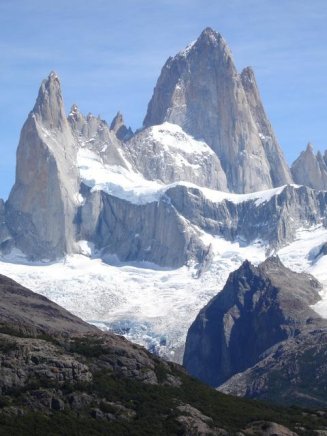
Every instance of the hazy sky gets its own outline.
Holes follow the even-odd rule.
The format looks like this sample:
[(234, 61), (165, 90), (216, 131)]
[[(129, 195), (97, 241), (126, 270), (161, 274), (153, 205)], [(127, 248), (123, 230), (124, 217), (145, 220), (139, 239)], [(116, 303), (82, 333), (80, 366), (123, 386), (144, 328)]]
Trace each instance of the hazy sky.
[(222, 34), (228, 42), (238, 69), (251, 65), (254, 69), (266, 110), (289, 162), (293, 161), (310, 139), (317, 150), (327, 148), (326, 116), (327, 110), (327, 0), (319, 0), (95, 0), (91, 1), (71, 0), (0, 0), (0, 154), (0, 196), (6, 198), (14, 180), (15, 154), (21, 127), (28, 113), (33, 107), (40, 83), (54, 69), (61, 79), (67, 113), (73, 103), (77, 103), (83, 113), (93, 112), (110, 122), (118, 109), (124, 113), (126, 123), (135, 129), (141, 126), (152, 91), (161, 69), (168, 56), (173, 55), (198, 36), (205, 27), (210, 26)]

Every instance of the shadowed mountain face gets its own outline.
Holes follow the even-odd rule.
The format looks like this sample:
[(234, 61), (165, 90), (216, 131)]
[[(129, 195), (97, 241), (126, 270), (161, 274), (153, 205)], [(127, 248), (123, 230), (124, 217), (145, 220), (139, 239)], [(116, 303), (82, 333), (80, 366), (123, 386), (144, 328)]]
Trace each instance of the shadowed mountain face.
[(249, 67), (239, 75), (233, 62), (230, 50), (221, 35), (207, 27), (202, 33), (197, 41), (173, 57), (168, 59), (162, 70), (154, 91), (144, 122), (145, 127), (162, 123), (166, 121), (177, 124), (194, 137), (205, 141), (216, 153), (226, 174), (229, 190), (238, 193), (251, 192), (291, 183), (292, 177), (263, 108), (253, 72)]
[[(311, 360), (306, 367), (299, 357), (300, 369), (297, 373), (297, 351), (302, 348), (302, 352), (322, 354), (327, 352), (327, 343), (318, 339), (327, 335), (327, 322), (309, 307), (320, 299), (318, 292), (322, 286), (311, 275), (294, 273), (282, 265), (278, 258), (269, 258), (257, 268), (246, 261), (237, 271), (231, 273), (223, 290), (201, 311), (189, 330), (185, 347), (184, 364), (188, 371), (213, 386), (218, 386), (225, 382), (229, 385), (228, 379), (235, 374), (242, 373), (252, 367), (257, 368), (256, 375), (265, 374), (267, 379), (273, 376), (274, 370), (269, 348), (282, 344), (278, 349), (282, 357), (274, 360), (277, 367), (277, 362), (283, 362), (285, 374), (289, 374), (289, 380), (284, 379), (280, 386), (288, 392), (288, 401), (296, 403), (297, 393), (305, 380), (304, 396), (313, 397), (306, 402), (304, 397), (302, 404), (309, 404), (314, 401), (316, 387), (320, 382), (314, 382), (314, 374), (320, 373), (322, 383), (327, 377), (327, 366), (322, 359)], [(252, 391), (252, 396), (256, 397), (276, 400), (272, 386), (263, 376)], [(234, 376), (234, 388), (232, 392), (236, 395), (238, 379), (243, 383), (240, 393), (244, 395), (248, 392), (246, 384), (242, 375)], [(327, 404), (326, 396), (324, 402), (319, 393), (316, 404)], [(307, 383), (307, 376), (311, 374), (311, 383)], [(294, 382), (291, 375), (299, 377)]]

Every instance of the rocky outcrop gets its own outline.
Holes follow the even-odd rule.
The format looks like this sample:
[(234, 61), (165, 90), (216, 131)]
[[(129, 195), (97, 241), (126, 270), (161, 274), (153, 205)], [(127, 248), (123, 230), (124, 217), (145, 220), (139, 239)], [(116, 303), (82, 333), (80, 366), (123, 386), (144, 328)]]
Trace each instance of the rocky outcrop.
[(268, 251), (275, 250), (294, 240), (298, 228), (319, 225), (326, 225), (327, 193), (314, 191), (306, 187), (287, 186), (270, 192), (260, 193), (251, 197), (239, 197), (215, 198), (215, 192), (194, 187), (179, 185), (173, 186), (162, 192), (157, 201), (135, 204), (100, 191), (95, 191), (83, 185), (81, 192), (84, 199), (76, 220), (79, 224), (78, 238), (95, 243), (96, 247), (106, 253), (116, 254), (122, 261), (149, 261), (162, 266), (179, 267), (192, 259), (201, 264), (208, 256), (210, 245), (205, 245), (202, 240), (203, 232), (232, 241), (238, 240), (248, 244), (256, 240), (265, 241)]
[[(305, 338), (309, 333), (322, 328), (327, 329), (327, 321), (323, 319), (309, 307), (320, 299), (318, 292), (322, 287), (311, 275), (295, 273), (283, 266), (278, 258), (274, 257), (268, 259), (258, 267), (254, 267), (247, 261), (236, 271), (231, 273), (223, 290), (215, 297), (201, 311), (189, 330), (186, 342), (184, 358), (184, 365), (191, 374), (214, 386), (219, 386), (235, 374), (240, 373), (252, 367), (262, 360), (262, 354), (275, 345), (290, 340), (301, 341), (302, 334)], [(321, 360), (317, 360), (315, 370), (326, 372), (321, 365)], [(285, 372), (290, 373), (294, 361), (291, 359), (287, 361), (291, 368), (285, 367)], [(306, 347), (306, 342), (302, 340), (303, 352), (311, 352), (310, 347)], [(266, 384), (266, 398), (273, 398), (272, 394)], [(269, 366), (263, 366), (268, 375), (273, 377), (273, 371), (269, 373)], [(311, 396), (310, 386), (307, 387), (306, 395)], [(296, 380), (295, 385), (300, 386), (302, 381)], [(323, 346), (323, 353), (327, 352), (326, 344)], [(293, 346), (293, 355), (297, 354)]]
[(80, 112), (77, 105), (73, 105), (70, 113), (68, 117), (68, 121), (71, 127), (73, 135), (79, 148), (86, 148), (93, 152), (100, 157), (105, 164), (112, 165), (120, 165), (126, 168), (127, 164), (124, 158), (121, 144), (114, 131), (111, 130), (106, 122), (99, 117), (89, 114), (85, 118)]
[(198, 40), (172, 58), (168, 59), (157, 82), (144, 122), (145, 127), (161, 124), (166, 121), (179, 125), (188, 133), (198, 139), (204, 140), (215, 152), (219, 158), (227, 179), (229, 190), (235, 192), (251, 192), (291, 182), (292, 178), (263, 109), (252, 71), (247, 69), (240, 76), (233, 62), (229, 48), (221, 35), (208, 28), (203, 31)]
[(76, 165), (76, 151), (75, 142), (65, 115), (59, 79), (55, 73), (51, 73), (47, 80), (43, 81), (34, 108), (30, 113), (22, 129), (17, 154), (16, 180), (6, 205), (6, 221), (17, 247), (32, 258), (43, 258), (52, 259), (61, 256), (65, 253), (74, 251), (74, 218), (77, 204), (78, 186), (78, 175)]
[(144, 177), (150, 180), (159, 180), (166, 184), (182, 181), (190, 182), (200, 186), (226, 191), (227, 189), (227, 180), (217, 155), (213, 152), (207, 144), (195, 140), (184, 132), (179, 126), (165, 123), (161, 125), (150, 127), (136, 134), (125, 146), (129, 153), (132, 161), (136, 169), (142, 173)]
[(80, 223), (79, 239), (87, 239), (94, 243), (97, 248), (101, 250), (104, 257), (108, 254), (114, 254), (122, 261), (143, 261), (152, 262), (162, 266), (178, 267), (184, 265), (190, 258), (201, 259), (204, 255), (206, 248), (199, 238), (198, 232), (188, 225), (183, 217), (179, 215), (169, 202), (169, 197), (164, 196), (157, 202), (143, 204), (133, 204), (127, 201), (107, 194), (101, 191), (92, 192), (85, 186), (82, 193), (85, 201), (81, 208), (79, 217)]
[(6, 223), (6, 214), (5, 203), (1, 198), (0, 201), (0, 249), (2, 253), (6, 253), (10, 252), (14, 245), (14, 241)]
[(248, 244), (258, 239), (267, 242), (270, 249), (277, 248), (293, 240), (299, 227), (322, 224), (326, 227), (327, 194), (323, 192), (318, 193), (306, 187), (287, 186), (283, 188), (256, 194), (252, 197), (228, 197), (215, 200), (215, 196), (196, 188), (178, 186), (167, 190), (166, 195), (170, 200), (171, 205), (190, 223), (213, 235), (219, 235), (228, 240), (240, 240)]
[(281, 404), (287, 405), (291, 404), (301, 406), (321, 407), (325, 408), (327, 404), (326, 391), (325, 387), (327, 382), (327, 365), (326, 361), (327, 345), (327, 327), (315, 329), (310, 326), (310, 331), (284, 341), (267, 350), (261, 357), (258, 363), (243, 372), (236, 374), (219, 387), (219, 391), (232, 395), (271, 401)]
[(270, 169), (270, 175), (273, 186), (280, 186), (286, 183), (291, 183), (292, 177), (290, 171), (282, 153), (270, 122), (265, 112), (255, 77), (254, 73), (251, 67), (247, 67), (242, 71), (241, 76), (242, 85), (245, 92), (252, 116), (258, 129), (260, 138), (265, 151), (266, 157), (269, 163)]
[(133, 136), (133, 132), (131, 128), (132, 127), (127, 128), (124, 121), (123, 115), (119, 112), (118, 112), (112, 121), (111, 125), (110, 126), (110, 130), (114, 132), (118, 139), (122, 141), (125, 141), (129, 139)]
[(324, 158), (320, 152), (315, 155), (313, 150), (313, 146), (309, 143), (305, 151), (301, 153), (297, 159), (292, 165), (291, 169), (294, 180), (296, 183), (308, 186), (314, 189), (321, 190), (327, 190), (327, 172), (326, 151)]

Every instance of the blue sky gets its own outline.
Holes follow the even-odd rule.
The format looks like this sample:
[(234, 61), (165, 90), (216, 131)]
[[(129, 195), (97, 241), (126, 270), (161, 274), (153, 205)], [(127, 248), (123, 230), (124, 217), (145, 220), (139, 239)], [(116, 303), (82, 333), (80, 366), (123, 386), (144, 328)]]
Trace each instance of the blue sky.
[(67, 113), (73, 103), (77, 103), (83, 113), (93, 112), (110, 122), (117, 110), (122, 111), (128, 124), (134, 129), (141, 126), (152, 91), (161, 69), (168, 56), (173, 55), (198, 36), (205, 27), (210, 26), (221, 33), (227, 40), (239, 70), (250, 64), (254, 69), (265, 107), (288, 161), (292, 162), (310, 139), (318, 151), (327, 149), (326, 117), (327, 113), (327, 0), (131, 0), (109, 1), (95, 0), (91, 2), (78, 0), (0, 0), (0, 154), (0, 197), (6, 198), (14, 181), (15, 155), (21, 127), (34, 103), (40, 83), (54, 69), (61, 79)]

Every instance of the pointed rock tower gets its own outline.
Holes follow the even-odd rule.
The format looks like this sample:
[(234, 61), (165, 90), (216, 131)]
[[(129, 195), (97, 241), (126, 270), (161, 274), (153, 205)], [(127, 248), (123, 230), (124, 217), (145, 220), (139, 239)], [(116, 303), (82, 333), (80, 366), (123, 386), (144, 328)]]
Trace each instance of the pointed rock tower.
[(112, 121), (110, 126), (110, 130), (111, 130), (116, 134), (117, 138), (123, 141), (125, 141), (129, 139), (133, 136), (133, 132), (130, 127), (128, 129), (125, 125), (123, 115), (118, 111), (116, 115)]
[(327, 165), (324, 158), (320, 152), (315, 155), (312, 144), (309, 142), (305, 151), (304, 150), (292, 165), (291, 169), (292, 173), (295, 183), (302, 185), (308, 186), (314, 189), (321, 190), (327, 190)]
[(59, 78), (53, 71), (47, 79), (42, 82), (34, 108), (29, 114), (21, 132), (17, 153), (16, 180), (6, 205), (8, 225), (16, 241), (16, 246), (32, 258), (39, 258), (53, 259), (73, 250), (74, 240), (74, 218), (77, 205), (78, 187), (78, 175), (76, 165), (76, 146), (65, 113)]
[(233, 62), (230, 50), (221, 35), (207, 27), (197, 40), (175, 56), (168, 59), (157, 82), (144, 122), (145, 127), (162, 123), (166, 121), (177, 124), (194, 137), (205, 141), (218, 155), (227, 178), (229, 190), (235, 192), (250, 192), (290, 183), (292, 178), (280, 148), (273, 133), (271, 126), (264, 112), (252, 70), (246, 69), (240, 76)]

